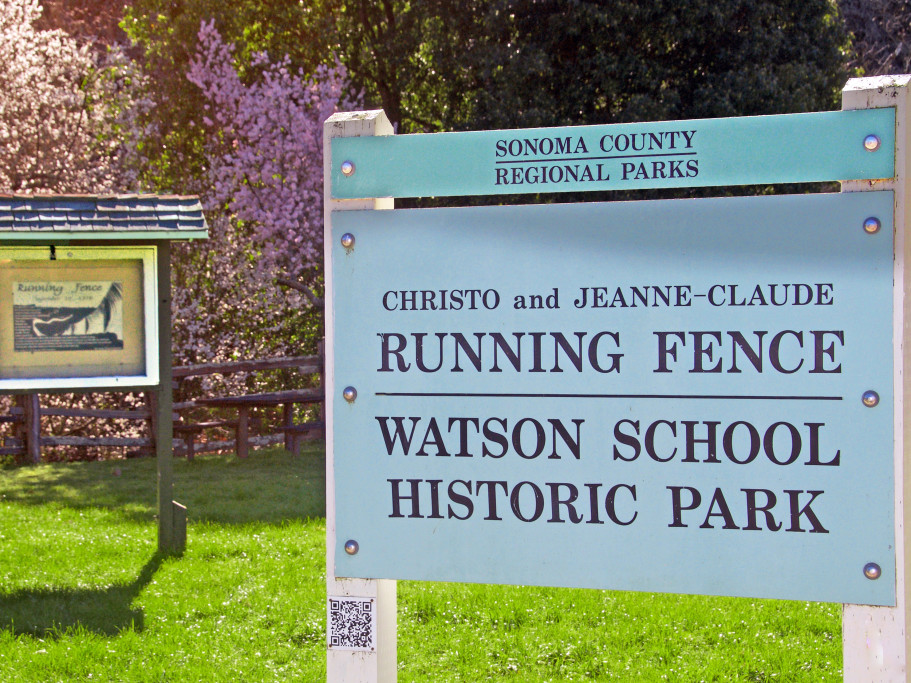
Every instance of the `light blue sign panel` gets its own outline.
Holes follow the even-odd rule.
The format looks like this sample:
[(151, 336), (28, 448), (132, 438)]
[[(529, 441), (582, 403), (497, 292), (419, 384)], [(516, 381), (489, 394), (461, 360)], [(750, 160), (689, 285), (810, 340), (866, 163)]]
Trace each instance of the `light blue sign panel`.
[[(888, 178), (894, 175), (894, 108), (784, 115), (594, 126), (332, 139), (331, 195), (335, 198), (445, 196), (716, 186)], [(874, 133), (882, 141), (876, 152), (865, 149), (864, 138)], [(341, 172), (344, 161), (354, 163), (354, 173), (347, 176)]]
[[(859, 193), (645, 202), (334, 213), (333, 222), (335, 369), (334, 421), (338, 576), (545, 585), (798, 599), (889, 605), (895, 604), (892, 493), (892, 193)], [(880, 580), (865, 579), (862, 568), (871, 561), (883, 568)], [(882, 220), (881, 231), (868, 235), (861, 226), (870, 215)], [(861, 396), (870, 389), (879, 393), (878, 406), (866, 408)], [(347, 231), (357, 240), (349, 251), (339, 241)], [(346, 385), (358, 390), (352, 404), (341, 396)], [(361, 548), (353, 557), (343, 550), (350, 538)]]

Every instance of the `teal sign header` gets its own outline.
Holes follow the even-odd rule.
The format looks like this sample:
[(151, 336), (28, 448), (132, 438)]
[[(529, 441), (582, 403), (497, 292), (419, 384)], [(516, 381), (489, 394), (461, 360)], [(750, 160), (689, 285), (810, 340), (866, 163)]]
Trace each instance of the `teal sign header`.
[[(878, 109), (735, 118), (533, 129), (332, 139), (331, 197), (335, 198), (401, 197), (479, 195), (787, 183), (888, 178), (894, 175), (894, 146), (895, 109)], [(880, 140), (876, 151), (868, 150), (863, 141), (872, 134)]]
[[(568, 586), (894, 605), (892, 313), (892, 193), (872, 193), (333, 213), (331, 241), (335, 354), (334, 436), (336, 523), (335, 571), (338, 576)], [(735, 123), (583, 129), (586, 153), (648, 130), (636, 145), (662, 145), (656, 154), (682, 154), (682, 170), (691, 162), (714, 183), (751, 171), (768, 180), (769, 160), (752, 170), (727, 164), (772, 143), (773, 131), (751, 146)], [(890, 160), (891, 111), (834, 118), (836, 128), (850, 121), (850, 132), (832, 136), (808, 130), (779, 142), (781, 167), (801, 166), (803, 149), (834, 165), (843, 153), (860, 166), (876, 158), (856, 140), (874, 129), (884, 136), (882, 158)], [(498, 151), (535, 132), (488, 133), (464, 162), (495, 183)], [(358, 172), (373, 177), (368, 159), (366, 140), (350, 147)], [(457, 174), (460, 154), (439, 153), (433, 162)], [(872, 561), (882, 568), (882, 578), (871, 582), (862, 571)], [(881, 229), (867, 233), (862, 226), (869, 217), (879, 218)], [(565, 158), (584, 153), (573, 136)], [(622, 180), (622, 166), (610, 166), (611, 183)], [(879, 404), (868, 408), (862, 397), (875, 390)], [(355, 556), (343, 550), (348, 538), (360, 544)], [(351, 386), (358, 395), (349, 403), (341, 389)]]

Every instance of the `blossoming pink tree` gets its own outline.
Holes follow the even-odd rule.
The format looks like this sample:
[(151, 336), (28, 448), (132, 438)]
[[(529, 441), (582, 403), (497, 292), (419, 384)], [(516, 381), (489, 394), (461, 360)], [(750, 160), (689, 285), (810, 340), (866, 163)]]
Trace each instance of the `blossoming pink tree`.
[(136, 111), (135, 91), (136, 74), (119, 51), (100, 53), (87, 44), (81, 45), (62, 30), (37, 30), (34, 25), (41, 15), (39, 0), (3, 0), (0, 4), (0, 191), (105, 192), (132, 185), (132, 176), (126, 169), (131, 129), (128, 118)]
[[(62, 30), (41, 30), (35, 27), (42, 13), (39, 0), (1, 0), (0, 5), (0, 193), (106, 193), (132, 190), (136, 180), (133, 151), (140, 131), (133, 123), (144, 102), (137, 94), (143, 81), (121, 51), (114, 49), (103, 52), (77, 40)], [(123, 396), (56, 395), (42, 397), (44, 404), (127, 408), (139, 404), (143, 398), (136, 393)], [(52, 417), (45, 418), (45, 428), (57, 435), (85, 435), (93, 426), (90, 420)], [(0, 397), (0, 414), (8, 410), (12, 397)], [(138, 436), (138, 427), (121, 428), (121, 435)], [(10, 436), (9, 426), (0, 437)]]
[(198, 47), (186, 77), (200, 88), (205, 98), (206, 154), (210, 188), (203, 199), (209, 213), (211, 238), (207, 244), (194, 247), (176, 276), (183, 280), (174, 293), (179, 349), (187, 350), (183, 360), (218, 360), (275, 353), (299, 352), (300, 326), (318, 301), (322, 264), (322, 122), (337, 109), (357, 106), (347, 87), (345, 69), (339, 64), (319, 67), (310, 77), (292, 69), (287, 58), (273, 62), (264, 54), (256, 55), (248, 70), (254, 75), (245, 82), (240, 76), (233, 60), (233, 47), (225, 43), (211, 21), (200, 26)]

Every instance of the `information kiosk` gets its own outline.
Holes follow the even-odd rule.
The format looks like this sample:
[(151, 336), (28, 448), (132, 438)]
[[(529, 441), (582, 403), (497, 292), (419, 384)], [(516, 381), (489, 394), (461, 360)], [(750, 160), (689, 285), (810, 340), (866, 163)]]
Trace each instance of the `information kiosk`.
[(207, 227), (197, 197), (138, 195), (90, 196), (0, 195), (0, 394), (47, 393), (145, 390), (157, 396), (154, 440), (158, 466), (158, 502), (159, 548), (163, 551), (181, 551), (186, 538), (186, 510), (172, 499), (172, 419), (170, 297), (170, 242), (208, 238)]

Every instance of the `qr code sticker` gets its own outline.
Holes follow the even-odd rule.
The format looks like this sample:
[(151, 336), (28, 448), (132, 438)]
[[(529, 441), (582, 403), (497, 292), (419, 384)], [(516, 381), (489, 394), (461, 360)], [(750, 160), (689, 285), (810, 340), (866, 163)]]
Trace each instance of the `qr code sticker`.
[(376, 647), (375, 622), (376, 624), (375, 600), (370, 598), (330, 596), (328, 600), (328, 647), (334, 649), (373, 651)]

